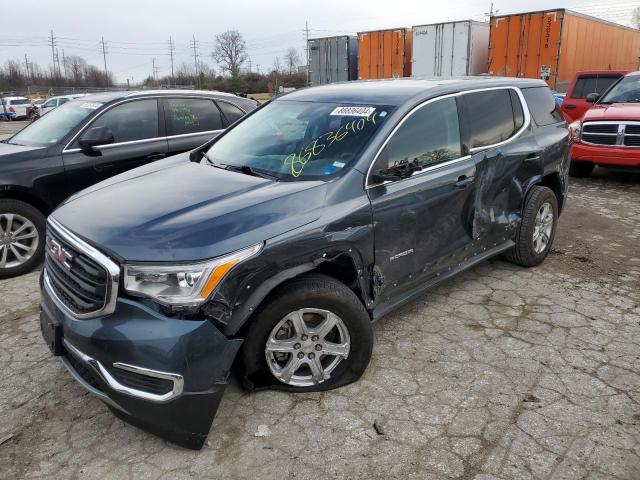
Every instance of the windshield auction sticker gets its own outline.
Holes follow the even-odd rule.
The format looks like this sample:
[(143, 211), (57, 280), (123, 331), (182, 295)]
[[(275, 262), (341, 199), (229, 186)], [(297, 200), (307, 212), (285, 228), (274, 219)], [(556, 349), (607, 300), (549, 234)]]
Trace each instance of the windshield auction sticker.
[(337, 107), (329, 114), (332, 116), (350, 116), (365, 117), (369, 117), (375, 112), (375, 107), (351, 106), (340, 106), (342, 107)]

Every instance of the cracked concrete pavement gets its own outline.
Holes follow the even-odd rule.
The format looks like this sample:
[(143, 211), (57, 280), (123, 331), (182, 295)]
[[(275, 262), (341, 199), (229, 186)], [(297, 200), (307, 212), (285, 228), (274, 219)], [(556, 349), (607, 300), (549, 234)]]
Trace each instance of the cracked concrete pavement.
[(102, 403), (89, 396), (49, 353), (38, 332), (38, 273), (0, 282), (0, 430), (0, 478), (113, 478), (117, 479), (246, 478), (375, 478), (496, 480), (519, 479), (640, 479), (640, 176), (598, 173), (596, 178), (573, 180), (568, 208), (562, 217), (554, 249), (543, 266), (526, 270), (497, 259), (485, 263), (421, 296), (376, 324), (373, 359), (363, 378), (353, 385), (326, 393), (296, 395), (279, 392), (244, 393), (234, 382), (227, 391), (204, 448), (200, 453), (181, 449), (117, 420)]

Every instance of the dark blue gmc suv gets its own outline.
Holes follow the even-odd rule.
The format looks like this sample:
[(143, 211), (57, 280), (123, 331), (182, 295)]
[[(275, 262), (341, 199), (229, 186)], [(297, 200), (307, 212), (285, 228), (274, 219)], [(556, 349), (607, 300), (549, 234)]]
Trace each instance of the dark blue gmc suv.
[(46, 342), (77, 380), (124, 420), (191, 449), (202, 448), (235, 362), (247, 389), (276, 388), (296, 393), (331, 389), (356, 381), (366, 370), (373, 348), (372, 322), (434, 285), (498, 253), (524, 267), (539, 265), (549, 252), (567, 192), (570, 142), (567, 128), (544, 81), (479, 77), (442, 80), (403, 79), (335, 84), (296, 91), (259, 108), (200, 148), (120, 174), (73, 195), (48, 218), (42, 288), (41, 328)]

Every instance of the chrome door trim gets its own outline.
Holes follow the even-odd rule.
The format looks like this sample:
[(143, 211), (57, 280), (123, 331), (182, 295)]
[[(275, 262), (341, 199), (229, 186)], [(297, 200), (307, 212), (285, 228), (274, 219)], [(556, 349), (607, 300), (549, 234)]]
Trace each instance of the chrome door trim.
[(161, 138), (164, 138), (168, 140), (180, 138), (184, 138), (202, 135), (209, 135), (224, 132), (225, 129), (218, 129), (214, 130), (211, 130), (207, 131), (197, 132), (186, 134), (180, 134), (167, 136)]
[[(424, 173), (467, 159), (472, 155), (480, 151), (503, 145), (519, 137), (531, 124), (531, 118), (529, 110), (520, 88), (509, 86), (502, 86), (500, 87), (490, 87), (479, 89), (468, 90), (451, 94), (444, 95), (427, 100), (416, 106), (405, 115), (389, 134), (375, 155), (373, 160), (368, 167), (365, 182), (365, 189), (367, 189), (390, 183), (398, 183), (413, 177), (414, 175)], [(522, 107), (524, 118), (523, 126), (519, 130), (506, 140), (495, 144), (469, 149), (469, 155), (434, 165), (413, 173), (410, 178), (398, 180), (393, 182), (387, 181), (381, 183), (369, 184), (372, 169), (382, 151), (396, 132), (410, 116), (420, 109), (427, 105), (443, 99), (462, 96), (466, 94), (495, 90), (502, 90), (509, 89), (516, 91)]]

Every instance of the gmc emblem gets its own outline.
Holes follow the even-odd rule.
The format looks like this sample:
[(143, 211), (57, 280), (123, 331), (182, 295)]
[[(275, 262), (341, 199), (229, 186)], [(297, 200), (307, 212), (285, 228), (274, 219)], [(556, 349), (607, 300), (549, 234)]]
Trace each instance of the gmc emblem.
[(49, 254), (54, 258), (63, 266), (68, 269), (71, 269), (71, 262), (74, 257), (55, 240), (51, 239), (48, 245)]

